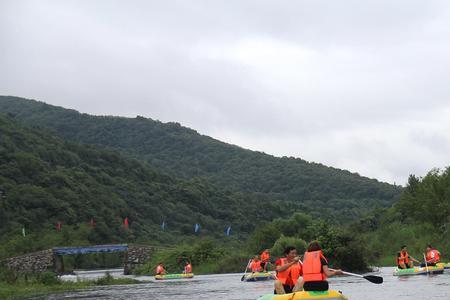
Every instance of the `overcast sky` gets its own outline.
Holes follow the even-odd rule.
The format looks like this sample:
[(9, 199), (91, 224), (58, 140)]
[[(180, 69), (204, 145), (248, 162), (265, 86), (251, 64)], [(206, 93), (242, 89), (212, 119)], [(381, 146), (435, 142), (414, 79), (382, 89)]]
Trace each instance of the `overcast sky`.
[(220, 140), (279, 156), (293, 156), (349, 170), (384, 181), (404, 184), (409, 174), (425, 175), (431, 168), (449, 166), (450, 137), (450, 1), (381, 0), (369, 1), (354, 0), (264, 1), (227, 0), (133, 1), (65, 0), (44, 1), (0, 0), (0, 94), (27, 97), (93, 114), (132, 116), (140, 115), (163, 121), (175, 121)]

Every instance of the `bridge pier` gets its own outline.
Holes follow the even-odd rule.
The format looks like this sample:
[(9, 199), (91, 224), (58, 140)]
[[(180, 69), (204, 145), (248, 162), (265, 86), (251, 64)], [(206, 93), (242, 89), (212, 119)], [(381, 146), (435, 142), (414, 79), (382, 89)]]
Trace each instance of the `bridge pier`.
[(128, 250), (125, 254), (124, 259), (124, 275), (128, 275), (132, 273), (136, 268), (142, 265), (150, 259), (151, 255), (155, 250), (155, 248), (151, 246), (133, 245), (129, 245)]
[(53, 266), (55, 273), (59, 274), (63, 274), (65, 271), (64, 267), (64, 263), (63, 256), (61, 255), (53, 255)]

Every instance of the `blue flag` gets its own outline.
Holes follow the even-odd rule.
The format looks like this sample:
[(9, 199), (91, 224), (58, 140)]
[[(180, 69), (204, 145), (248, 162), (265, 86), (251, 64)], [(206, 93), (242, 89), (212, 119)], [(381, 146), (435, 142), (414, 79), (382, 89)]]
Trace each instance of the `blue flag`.
[(194, 229), (195, 233), (198, 233), (200, 230), (200, 226), (197, 222), (195, 225), (195, 231)]
[(231, 226), (230, 226), (225, 230), (227, 231), (225, 231), (227, 236), (230, 236), (231, 232)]
[(166, 227), (166, 224), (164, 220), (161, 225), (161, 229), (164, 231)]

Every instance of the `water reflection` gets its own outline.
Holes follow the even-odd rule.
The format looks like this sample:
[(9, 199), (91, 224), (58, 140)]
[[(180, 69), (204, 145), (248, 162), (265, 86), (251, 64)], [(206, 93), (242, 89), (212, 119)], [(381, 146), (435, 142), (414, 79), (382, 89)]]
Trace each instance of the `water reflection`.
[[(226, 274), (224, 275), (217, 275), (197, 276), (193, 279), (178, 281), (154, 281), (150, 276), (136, 277), (141, 280), (152, 280), (152, 282), (137, 285), (119, 286), (97, 287), (84, 291), (53, 295), (34, 299), (99, 299), (106, 300), (113, 299), (124, 300), (163, 299), (184, 300), (188, 299), (231, 300), (252, 300), (264, 294), (273, 292), (273, 282), (240, 282), (241, 274)], [(450, 299), (450, 274), (427, 276), (396, 277), (392, 276), (393, 268), (381, 268), (378, 274), (384, 277), (384, 284), (376, 285), (362, 279), (351, 277), (332, 278), (330, 282), (333, 289), (340, 290), (351, 299), (373, 300), (386, 299)], [(78, 278), (93, 278), (103, 276), (101, 272), (78, 273)], [(113, 276), (121, 276), (119, 272), (113, 272)]]

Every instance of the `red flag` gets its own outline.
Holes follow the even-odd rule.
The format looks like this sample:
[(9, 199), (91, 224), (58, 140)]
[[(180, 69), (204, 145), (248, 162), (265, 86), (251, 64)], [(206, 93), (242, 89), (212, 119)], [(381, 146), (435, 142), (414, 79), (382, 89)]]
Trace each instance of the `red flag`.
[(62, 222), (61, 221), (57, 221), (56, 225), (56, 229), (57, 231), (61, 231), (62, 226)]
[(93, 229), (94, 228), (96, 224), (94, 219), (92, 217), (90, 221), (90, 225)]
[(123, 224), (126, 229), (128, 229), (129, 225), (129, 222), (128, 217), (125, 217)]

